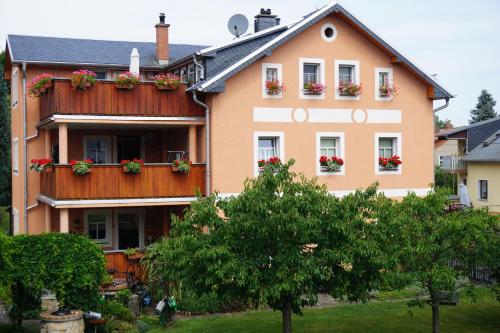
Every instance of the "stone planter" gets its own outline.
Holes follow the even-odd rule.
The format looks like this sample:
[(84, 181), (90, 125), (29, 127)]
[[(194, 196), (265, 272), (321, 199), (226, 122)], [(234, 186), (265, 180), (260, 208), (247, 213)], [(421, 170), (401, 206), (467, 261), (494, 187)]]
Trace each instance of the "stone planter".
[(53, 311), (46, 311), (41, 313), (40, 316), (41, 322), (40, 333), (84, 333), (84, 329), (83, 312), (79, 310), (72, 310), (69, 315), (64, 315), (60, 316), (51, 314)]

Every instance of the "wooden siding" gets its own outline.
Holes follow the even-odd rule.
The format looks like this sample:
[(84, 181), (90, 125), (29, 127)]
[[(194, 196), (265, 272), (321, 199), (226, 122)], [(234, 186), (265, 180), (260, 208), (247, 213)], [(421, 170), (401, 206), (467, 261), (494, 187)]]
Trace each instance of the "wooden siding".
[(137, 198), (180, 197), (187, 197), (194, 196), (198, 187), (203, 194), (205, 190), (205, 165), (192, 165), (191, 171), (189, 175), (173, 172), (171, 166), (166, 164), (152, 165), (145, 164), (140, 174), (134, 175), (125, 173), (121, 165), (94, 165), (88, 175), (73, 175), (70, 165), (55, 165), (52, 173), (41, 173), (41, 193), (56, 200), (87, 199), (114, 199)]
[(99, 81), (96, 85), (85, 90), (72, 89), (70, 79), (54, 79), (53, 86), (40, 96), (40, 121), (54, 114), (77, 115), (102, 115), (143, 116), (188, 117), (201, 117), (205, 115), (201, 107), (194, 103), (190, 94), (186, 93), (182, 85), (178, 90), (158, 90), (153, 82), (144, 82), (132, 89), (117, 89), (113, 81)]

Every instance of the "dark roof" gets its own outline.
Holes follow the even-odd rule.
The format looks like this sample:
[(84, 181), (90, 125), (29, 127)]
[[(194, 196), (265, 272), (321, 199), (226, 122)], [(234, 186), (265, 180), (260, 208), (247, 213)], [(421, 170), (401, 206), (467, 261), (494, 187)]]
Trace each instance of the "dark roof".
[[(374, 33), (337, 3), (334, 2), (319, 9), (305, 16), (299, 21), (271, 35), (265, 35), (254, 40), (253, 39), (254, 51), (249, 50), (247, 43), (231, 45), (226, 48), (226, 52), (232, 52), (231, 61), (225, 61), (225, 59), (217, 60), (216, 58), (221, 56), (218, 51), (207, 62), (220, 62), (225, 64), (218, 72), (208, 71), (207, 76), (205, 80), (194, 85), (189, 90), (195, 89), (200, 91), (209, 92), (220, 92), (224, 91), (224, 85), (225, 81), (261, 58), (269, 54), (276, 48), (283, 44), (331, 13), (340, 13), (381, 45), (399, 61), (411, 70), (424, 81), (434, 88), (434, 99), (453, 98), (454, 96), (440, 85), (431, 77), (425, 73)], [(271, 36), (275, 38), (268, 38)], [(232, 64), (234, 67), (230, 68)]]
[[(8, 35), (8, 44), (12, 57), (14, 63), (18, 62), (39, 63), (84, 64), (104, 66), (120, 66), (128, 67), (130, 63), (130, 55), (133, 48), (137, 48), (140, 56), (140, 67), (156, 67), (160, 66), (156, 60), (156, 48), (155, 43), (149, 42), (112, 41), (102, 40), (45, 37), (17, 35)], [(169, 44), (170, 62), (175, 61), (206, 47), (206, 46), (182, 44)]]
[(464, 159), (465, 160), (471, 162), (477, 161), (479, 162), (481, 161), (486, 162), (490, 161), (495, 162), (500, 162), (500, 130), (499, 130), (485, 140), (470, 152)]
[[(453, 129), (438, 132), (437, 134), (438, 138), (443, 139), (467, 139), (467, 151), (470, 152), (480, 144), (494, 133), (500, 130), (500, 115), (491, 119), (465, 126), (458, 127)], [(460, 135), (462, 132), (466, 132), (465, 137)]]

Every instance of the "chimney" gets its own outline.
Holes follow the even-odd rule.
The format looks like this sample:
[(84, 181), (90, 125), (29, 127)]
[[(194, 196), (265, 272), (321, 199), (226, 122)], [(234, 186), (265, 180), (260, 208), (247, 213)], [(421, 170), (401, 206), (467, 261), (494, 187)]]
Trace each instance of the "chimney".
[(271, 13), (271, 9), (267, 9), (261, 8), (260, 12), (261, 13), (255, 16), (254, 25), (254, 31), (256, 32), (279, 25), (281, 19), (276, 16), (278, 15), (272, 15)]
[(169, 27), (170, 25), (165, 23), (165, 13), (160, 13), (159, 18), (159, 23), (155, 25), (156, 31), (156, 57), (157, 61), (161, 64), (168, 64), (169, 56), (169, 37), (168, 39)]

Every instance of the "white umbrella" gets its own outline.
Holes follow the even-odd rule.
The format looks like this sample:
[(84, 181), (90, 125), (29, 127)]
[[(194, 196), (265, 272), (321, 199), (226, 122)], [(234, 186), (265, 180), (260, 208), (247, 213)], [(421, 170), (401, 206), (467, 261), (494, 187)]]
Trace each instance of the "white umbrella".
[(140, 56), (138, 52), (137, 48), (133, 48), (130, 58), (130, 65), (129, 70), (130, 72), (135, 74), (139, 74), (139, 70)]
[(459, 186), (459, 192), (460, 204), (463, 205), (470, 207), (471, 205), (471, 203), (467, 187), (462, 183)]

